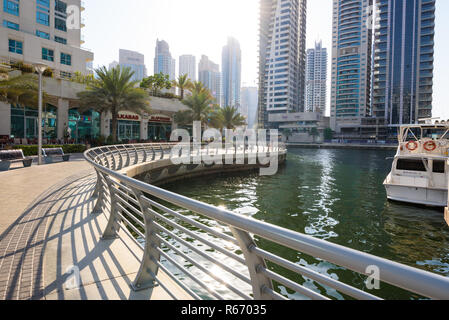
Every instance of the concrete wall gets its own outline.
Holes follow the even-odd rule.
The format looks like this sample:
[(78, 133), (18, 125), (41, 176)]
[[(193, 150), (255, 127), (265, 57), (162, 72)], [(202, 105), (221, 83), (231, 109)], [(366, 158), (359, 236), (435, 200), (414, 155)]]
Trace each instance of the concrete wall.
[(10, 105), (2, 102), (0, 102), (0, 135), (10, 135), (11, 127), (11, 110)]

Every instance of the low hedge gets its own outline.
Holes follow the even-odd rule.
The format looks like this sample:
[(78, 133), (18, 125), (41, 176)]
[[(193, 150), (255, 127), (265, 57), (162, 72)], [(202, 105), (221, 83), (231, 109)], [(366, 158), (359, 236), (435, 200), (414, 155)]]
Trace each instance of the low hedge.
[[(83, 153), (87, 150), (86, 145), (43, 145), (43, 148), (62, 148), (65, 154)], [(22, 149), (24, 154), (24, 156), (33, 156), (37, 155), (38, 146), (36, 145), (16, 145), (12, 147), (14, 148), (12, 149)]]

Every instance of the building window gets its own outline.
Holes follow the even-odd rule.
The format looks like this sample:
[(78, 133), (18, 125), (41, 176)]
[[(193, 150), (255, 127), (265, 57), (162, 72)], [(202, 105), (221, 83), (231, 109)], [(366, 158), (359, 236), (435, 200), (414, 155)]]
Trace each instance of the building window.
[(60, 71), (60, 75), (61, 77), (66, 79), (70, 79), (72, 78), (72, 74), (70, 72)]
[(23, 42), (14, 40), (13, 39), (9, 39), (9, 52), (20, 54), (23, 54)]
[(8, 28), (19, 31), (20, 29), (19, 24), (14, 23), (6, 20), (3, 21), (3, 26), (6, 28)]
[(55, 18), (55, 29), (66, 32), (67, 31), (66, 22), (66, 21), (59, 18)]
[(55, 11), (64, 15), (66, 15), (67, 9), (67, 4), (65, 2), (58, 0), (56, 0), (55, 3)]
[(66, 39), (61, 37), (55, 36), (54, 40), (59, 43), (66, 44), (67, 44), (67, 40)]
[(69, 54), (61, 53), (61, 64), (63, 64), (71, 66), (71, 55)]
[(40, 37), (41, 38), (49, 40), (50, 38), (50, 34), (49, 34), (45, 32), (39, 31), (41, 30), (36, 30), (36, 36)]
[(4, 0), (4, 12), (14, 15), (19, 16), (19, 1), (17, 0)]
[(43, 60), (52, 61), (53, 63), (54, 59), (54, 51), (46, 48), (42, 48), (42, 58)]
[(36, 15), (37, 13), (36, 19), (37, 23), (44, 25), (49, 26), (49, 14), (43, 13), (39, 11), (37, 11)]

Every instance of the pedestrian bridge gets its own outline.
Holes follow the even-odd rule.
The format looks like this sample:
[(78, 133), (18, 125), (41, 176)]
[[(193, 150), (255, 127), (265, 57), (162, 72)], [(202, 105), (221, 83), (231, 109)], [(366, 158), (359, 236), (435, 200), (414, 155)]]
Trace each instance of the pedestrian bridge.
[[(172, 155), (173, 144), (142, 144), (101, 147), (89, 150), (83, 155), (92, 168), (85, 168), (55, 185), (35, 200), (16, 221), (0, 237), (0, 299), (183, 299), (245, 299), (284, 300), (290, 297), (325, 300), (331, 298), (326, 292), (316, 291), (305, 285), (305, 279), (309, 279), (325, 288), (339, 292), (345, 299), (381, 299), (369, 286), (379, 281), (415, 293), (424, 298), (449, 299), (449, 279), (441, 276), (347, 248), (244, 216), (172, 193), (156, 186), (166, 181), (230, 170), (253, 170), (266, 166), (266, 162), (247, 163), (262, 156), (272, 155), (282, 164), (287, 152), (284, 148), (247, 148), (235, 150), (199, 150), (203, 154), (231, 154), (234, 161), (242, 153), (246, 164), (173, 164), (172, 157), (181, 158), (180, 154)], [(355, 272), (368, 281), (366, 285), (357, 287), (293, 262), (277, 254), (283, 249), (304, 253)], [(217, 223), (207, 225), (201, 217), (207, 217)], [(280, 248), (271, 252), (264, 248)]]

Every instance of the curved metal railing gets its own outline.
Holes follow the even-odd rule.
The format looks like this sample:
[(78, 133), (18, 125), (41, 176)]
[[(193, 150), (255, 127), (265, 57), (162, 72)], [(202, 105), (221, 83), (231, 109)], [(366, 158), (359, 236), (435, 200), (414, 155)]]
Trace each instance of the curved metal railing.
[[(329, 299), (328, 295), (315, 291), (304, 285), (304, 278), (313, 280), (325, 288), (331, 288), (340, 293), (342, 297), (368, 300), (381, 299), (364, 288), (357, 288), (329, 276), (292, 262), (257, 245), (263, 243), (269, 243), (284, 249), (306, 254), (353, 271), (372, 280), (392, 285), (428, 298), (437, 299), (449, 299), (449, 278), (414, 268), (289, 230), (173, 193), (127, 176), (121, 169), (140, 164), (170, 158), (171, 150), (177, 144), (141, 144), (137, 145), (120, 145), (95, 148), (85, 152), (85, 158), (95, 168), (98, 178), (95, 194), (98, 198), (94, 211), (109, 214), (108, 223), (103, 234), (103, 239), (115, 239), (121, 231), (131, 236), (143, 250), (142, 264), (132, 287), (137, 291), (160, 285), (173, 299), (177, 297), (158, 276), (158, 271), (162, 270), (194, 299), (286, 299), (286, 295), (280, 293), (279, 288), (288, 289), (303, 298), (320, 299)], [(257, 152), (286, 152), (282, 147), (274, 151), (268, 148), (235, 151), (247, 154)], [(279, 273), (280, 269), (288, 270), (289, 277)], [(378, 274), (371, 272), (378, 269)]]

